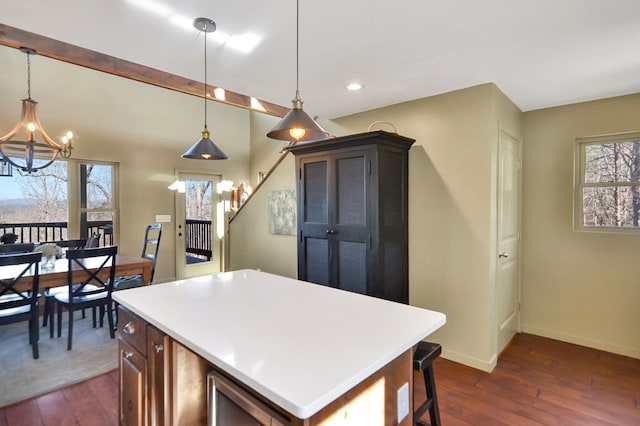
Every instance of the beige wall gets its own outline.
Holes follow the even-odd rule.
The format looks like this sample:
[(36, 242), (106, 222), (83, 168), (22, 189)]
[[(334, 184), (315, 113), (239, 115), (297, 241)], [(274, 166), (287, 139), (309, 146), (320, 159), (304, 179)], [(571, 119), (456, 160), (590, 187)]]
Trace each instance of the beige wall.
[[(394, 124), (399, 134), (417, 139), (410, 151), (409, 193), (409, 240), (410, 304), (447, 313), (447, 325), (430, 338), (443, 344), (445, 356), (485, 370), (490, 370), (495, 362), (496, 350), (493, 311), (493, 285), (495, 242), (495, 227), (491, 221), (495, 219), (495, 158), (499, 126), (520, 132), (520, 112), (492, 83), (447, 94), (370, 111), (321, 124), (329, 131), (338, 136), (366, 131), (374, 121), (388, 121)], [(251, 201), (231, 224), (232, 267), (259, 268), (269, 272), (283, 271), (288, 276), (296, 276), (295, 238), (266, 235), (266, 192), (273, 190), (263, 187), (255, 194), (262, 197)], [(288, 158), (277, 170), (277, 181), (266, 180), (270, 188), (295, 188), (294, 158)], [(388, 125), (381, 125), (375, 129), (391, 130)]]
[[(524, 194), (522, 270), (522, 330), (640, 358), (640, 310), (636, 309), (640, 294), (636, 261), (640, 243), (635, 235), (581, 233), (572, 231), (573, 151), (575, 137), (640, 130), (640, 94), (532, 112), (522, 114), (492, 83), (463, 90), (383, 108), (321, 124), (336, 135), (365, 132), (373, 121), (392, 121), (400, 134), (417, 139), (410, 153), (410, 300), (415, 305), (447, 313), (448, 324), (430, 338), (443, 344), (445, 357), (489, 371), (495, 362), (495, 259), (496, 149), (499, 129), (524, 139)], [(73, 157), (117, 162), (120, 166), (120, 251), (126, 253), (139, 253), (144, 226), (155, 220), (155, 214), (175, 214), (175, 194), (167, 189), (177, 170), (222, 174), (225, 179), (255, 183), (258, 171), (264, 171), (277, 160), (282, 144), (263, 136), (278, 119), (209, 102), (209, 125), (213, 138), (232, 159), (218, 163), (182, 159), (179, 155), (199, 138), (203, 123), (203, 100), (37, 57), (32, 58), (32, 96), (40, 102), (40, 119), (53, 137), (70, 128), (78, 135)], [(231, 224), (231, 269), (254, 268), (287, 276), (297, 276), (296, 237), (268, 235), (266, 199), (269, 191), (295, 188), (294, 158), (289, 154)], [(0, 63), (4, 64), (0, 80), (0, 133), (5, 134), (17, 121), (20, 99), (25, 98), (25, 56), (14, 49), (0, 48)], [(158, 282), (174, 278), (174, 222), (165, 224), (156, 278)]]
[[(503, 130), (524, 141), (521, 311), (523, 331), (636, 357), (640, 357), (640, 312), (637, 308), (640, 292), (636, 264), (640, 243), (635, 235), (572, 232), (574, 138), (601, 134), (639, 131), (640, 94), (523, 113), (492, 84), (468, 89), (363, 113), (321, 124), (336, 135), (365, 132), (373, 121), (391, 121), (400, 133), (418, 139), (410, 152), (410, 293), (412, 304), (446, 312), (448, 324), (430, 338), (444, 344), (444, 356), (486, 370), (492, 369), (496, 354), (495, 290), (492, 284), (495, 274), (496, 152), (498, 131)], [(290, 251), (279, 260), (287, 263), (282, 269), (295, 270), (295, 251)], [(281, 239), (269, 244), (271, 258), (279, 256)], [(246, 267), (257, 267), (247, 260)]]
[(495, 189), (496, 151), (499, 126), (505, 127), (517, 134), (520, 129), (519, 111), (492, 83), (471, 88), (379, 109), (336, 120), (344, 133), (364, 132), (373, 121), (388, 121), (394, 124), (400, 134), (417, 139), (409, 156), (409, 250), (410, 304), (443, 312), (447, 315), (447, 324), (428, 339), (442, 343), (444, 356), (484, 370), (492, 370), (496, 356), (493, 278), (495, 271)]
[(283, 235), (273, 235), (268, 232), (268, 195), (270, 191), (289, 190), (295, 190), (295, 159), (292, 154), (287, 153), (280, 164), (254, 193), (251, 198), (232, 220), (229, 226), (230, 270), (247, 269), (256, 269), (275, 274), (295, 278), (297, 277), (297, 241), (295, 236)]
[[(278, 118), (257, 113), (251, 113), (251, 184), (255, 189), (250, 201), (238, 212), (229, 225), (229, 270), (248, 269), (259, 269), (263, 271), (293, 278), (297, 277), (297, 244), (295, 236), (268, 234), (268, 195), (270, 191), (295, 190), (295, 161), (291, 153), (281, 157), (282, 142), (267, 138), (266, 133), (277, 123)], [(256, 184), (258, 172), (270, 172), (272, 168), (279, 160), (283, 160), (258, 188)]]
[[(204, 100), (197, 98), (37, 56), (32, 58), (32, 97), (39, 102), (39, 113), (42, 124), (51, 137), (56, 137), (71, 128), (77, 136), (72, 158), (115, 162), (119, 164), (120, 190), (119, 194), (120, 212), (119, 252), (136, 255), (140, 254), (145, 226), (154, 221), (157, 214), (170, 214), (175, 220), (175, 206), (174, 193), (166, 188), (175, 178), (176, 170), (222, 174), (225, 179), (240, 181), (249, 180), (250, 134), (250, 112), (209, 101), (208, 123), (214, 140), (229, 156), (231, 160), (213, 162), (181, 159), (180, 155), (200, 138), (204, 119)], [(6, 134), (17, 122), (21, 99), (26, 97), (26, 55), (15, 49), (0, 47), (0, 62), (2, 69), (0, 76), (0, 134)], [(164, 224), (156, 277), (157, 283), (175, 278), (175, 221)]]
[(250, 183), (254, 188), (257, 184), (258, 172), (268, 172), (279, 159), (284, 142), (279, 141), (267, 138), (266, 133), (270, 131), (275, 125), (280, 118), (259, 113), (251, 112), (251, 149), (250, 172), (251, 179)]
[(636, 131), (640, 130), (640, 95), (627, 96), (529, 112), (524, 115), (524, 137), (526, 141), (524, 159), (524, 204), (522, 326), (524, 331), (579, 344), (640, 358), (640, 276), (638, 268), (640, 249), (640, 235), (579, 232), (572, 231), (574, 143), (578, 137)]

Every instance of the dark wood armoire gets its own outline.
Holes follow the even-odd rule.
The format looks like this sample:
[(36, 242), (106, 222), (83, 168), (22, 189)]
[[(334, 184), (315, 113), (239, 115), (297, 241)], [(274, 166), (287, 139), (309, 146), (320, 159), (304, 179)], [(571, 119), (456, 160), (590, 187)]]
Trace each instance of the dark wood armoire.
[(301, 143), (288, 148), (296, 157), (298, 233), (298, 279), (408, 304), (408, 151), (415, 140), (381, 130), (364, 133), (312, 142)]

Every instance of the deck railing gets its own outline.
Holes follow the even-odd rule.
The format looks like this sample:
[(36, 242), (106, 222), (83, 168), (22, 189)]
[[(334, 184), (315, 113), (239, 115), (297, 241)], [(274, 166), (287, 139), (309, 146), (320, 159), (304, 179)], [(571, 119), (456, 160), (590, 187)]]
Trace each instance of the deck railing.
[[(68, 222), (40, 222), (36, 223), (0, 223), (0, 236), (6, 233), (12, 233), (18, 236), (17, 243), (23, 243), (68, 240)], [(185, 228), (186, 244), (186, 254), (205, 260), (210, 261), (212, 257), (211, 236), (213, 222), (205, 220), (187, 219)], [(113, 245), (113, 225), (111, 221), (87, 221), (87, 236), (100, 234), (100, 246)]]
[(186, 251), (188, 255), (192, 255), (196, 257), (210, 261), (212, 257), (212, 249), (211, 245), (212, 231), (212, 222), (207, 220), (190, 219), (186, 219), (185, 234), (185, 241)]
[[(0, 235), (7, 233), (12, 233), (18, 236), (17, 242), (27, 243), (34, 242), (46, 242), (53, 241), (68, 240), (68, 222), (33, 222), (31, 223), (0, 223)], [(100, 246), (113, 245), (112, 221), (87, 221), (87, 237), (96, 233), (100, 233)]]

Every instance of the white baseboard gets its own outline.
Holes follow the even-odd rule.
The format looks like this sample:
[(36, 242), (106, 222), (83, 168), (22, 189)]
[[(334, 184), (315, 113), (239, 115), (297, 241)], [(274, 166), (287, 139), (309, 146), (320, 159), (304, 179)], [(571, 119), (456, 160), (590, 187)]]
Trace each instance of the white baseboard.
[(638, 359), (640, 359), (640, 348), (632, 348), (588, 338), (538, 327), (533, 326), (526, 324), (521, 324), (522, 331), (527, 333), (549, 338), (605, 351)]
[(476, 358), (461, 354), (457, 352), (451, 351), (443, 347), (441, 356), (446, 359), (455, 362), (490, 373), (496, 367), (497, 361), (497, 356), (492, 357), (492, 359), (488, 361), (481, 360)]

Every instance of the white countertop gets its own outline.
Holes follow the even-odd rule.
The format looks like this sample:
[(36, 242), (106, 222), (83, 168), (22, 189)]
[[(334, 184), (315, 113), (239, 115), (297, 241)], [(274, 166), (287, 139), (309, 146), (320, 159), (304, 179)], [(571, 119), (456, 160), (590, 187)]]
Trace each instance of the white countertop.
[(241, 270), (114, 292), (114, 299), (202, 357), (299, 418), (308, 418), (424, 338), (445, 324), (445, 314), (252, 270)]

